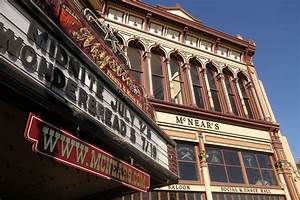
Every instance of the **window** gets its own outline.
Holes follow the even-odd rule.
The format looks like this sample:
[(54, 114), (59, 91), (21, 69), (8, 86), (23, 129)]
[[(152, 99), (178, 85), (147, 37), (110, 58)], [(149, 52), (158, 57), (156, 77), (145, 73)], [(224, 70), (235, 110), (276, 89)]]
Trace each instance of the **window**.
[(155, 48), (151, 50), (151, 64), (152, 80), (153, 96), (155, 99), (164, 100), (165, 98), (164, 79), (165, 79), (163, 66), (166, 66), (164, 65), (165, 57), (163, 51), (157, 48)]
[(216, 111), (221, 112), (221, 107), (219, 97), (219, 92), (217, 86), (216, 79), (217, 71), (215, 67), (211, 64), (208, 64), (207, 67), (207, 76), (210, 89), (211, 95), (212, 95), (213, 105), (213, 110)]
[(213, 199), (214, 200), (280, 200), (285, 200), (285, 198), (284, 196), (272, 195), (263, 195), (255, 194), (251, 195), (247, 194), (234, 194), (216, 193), (212, 193)]
[(245, 104), (246, 109), (248, 114), (247, 117), (249, 118), (253, 118), (253, 116), (250, 104), (250, 100), (247, 89), (246, 88), (246, 84), (248, 81), (246, 77), (241, 73), (239, 73), (238, 76), (238, 81), (239, 87), (241, 91), (242, 97)]
[(127, 50), (127, 54), (129, 58), (131, 66), (130, 72), (129, 72), (132, 78), (139, 83), (142, 84), (142, 80), (143, 70), (142, 68), (143, 64), (143, 58), (144, 50), (142, 45), (136, 41), (132, 41), (131, 43), (130, 41)]
[(170, 65), (171, 83), (171, 101), (180, 104), (184, 103), (183, 102), (183, 82), (181, 74), (181, 70), (180, 68), (183, 63), (183, 61), (180, 57), (173, 55), (171, 55), (170, 58)]
[(238, 113), (236, 101), (236, 97), (234, 89), (233, 79), (233, 75), (226, 67), (223, 71), (225, 84), (230, 105), (232, 109), (232, 112), (236, 115), (238, 115)]
[(239, 159), (238, 152), (234, 150), (216, 148), (212, 147), (207, 147), (206, 150), (208, 156), (207, 160), (209, 169), (210, 177), (212, 182), (219, 182), (240, 183), (244, 183), (243, 175), (242, 170), (241, 164)]
[(200, 80), (202, 80), (200, 76), (199, 70), (201, 65), (196, 61), (192, 61), (194, 60), (190, 61), (190, 71), (192, 83), (193, 90), (196, 104), (199, 108), (204, 108), (203, 90), (202, 81)]
[(195, 148), (193, 144), (185, 143), (180, 143), (178, 142), (176, 147), (177, 153), (178, 165), (179, 171), (179, 175), (181, 180), (198, 180), (197, 166), (195, 156)]
[(250, 152), (244, 152), (242, 153), (248, 179), (249, 183), (249, 184), (260, 185), (269, 185), (274, 186), (272, 185), (277, 185), (277, 181), (276, 180), (275, 175), (269, 156), (265, 154), (254, 153)]

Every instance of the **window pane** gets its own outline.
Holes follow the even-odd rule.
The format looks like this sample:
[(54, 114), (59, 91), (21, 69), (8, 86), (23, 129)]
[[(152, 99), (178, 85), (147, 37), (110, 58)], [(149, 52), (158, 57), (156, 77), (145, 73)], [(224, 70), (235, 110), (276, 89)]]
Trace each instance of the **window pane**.
[(268, 155), (261, 154), (257, 154), (257, 157), (260, 168), (268, 168), (272, 169), (272, 166)]
[[(196, 199), (197, 200), (202, 200), (202, 198), (201, 193), (195, 193)], [(214, 194), (213, 197), (214, 199)]]
[(153, 92), (154, 98), (162, 100), (164, 100), (164, 91), (163, 78), (156, 76), (152, 76), (153, 88)]
[(131, 200), (131, 195), (128, 195), (124, 197), (124, 200)]
[(214, 75), (214, 72), (209, 68), (207, 68), (207, 76), (210, 88), (211, 89), (217, 89), (216, 86)]
[(140, 193), (134, 193), (133, 196), (133, 200), (140, 200)]
[(179, 162), (179, 171), (180, 179), (187, 180), (197, 180), (197, 170), (196, 165), (195, 163), (185, 162)]
[(132, 69), (136, 70), (141, 71), (141, 50), (131, 47), (128, 47), (127, 52), (127, 54), (129, 58), (131, 66), (131, 70)]
[(200, 108), (204, 108), (204, 104), (202, 96), (201, 89), (199, 86), (194, 85), (193, 88), (195, 97), (196, 105)]
[(177, 79), (175, 80), (180, 80), (178, 79), (180, 76), (180, 67), (179, 60), (178, 62), (175, 58), (171, 58), (170, 61), (171, 77), (172, 80)]
[(214, 110), (220, 112), (221, 112), (221, 108), (219, 100), (218, 93), (217, 91), (211, 90), (211, 93), (214, 106)]
[(176, 149), (177, 151), (177, 159), (180, 160), (195, 161), (195, 152), (194, 145), (192, 144), (185, 144), (177, 143)]
[(239, 195), (235, 194), (233, 194), (233, 200), (239, 200)]
[(147, 191), (146, 193), (142, 193), (143, 199), (144, 200), (149, 200), (149, 193)]
[(182, 93), (183, 84), (179, 81), (177, 81), (173, 80), (172, 83), (171, 94), (172, 102), (178, 103), (181, 104), (183, 103), (183, 97), (182, 99), (183, 91)]
[(176, 193), (174, 192), (170, 192), (169, 195), (170, 199), (169, 197), (169, 200), (176, 200)]
[(151, 200), (158, 200), (158, 192), (151, 192)]
[(262, 185), (262, 181), (263, 181), (261, 177), (260, 173), (258, 169), (246, 169), (247, 174), (248, 178), (250, 184), (261, 185)]
[(238, 80), (239, 87), (241, 91), (243, 97), (247, 97), (247, 96), (243, 82), (243, 80), (241, 79)]
[(253, 117), (250, 105), (249, 99), (245, 99), (244, 97), (244, 102), (248, 113), (248, 117), (250, 118), (254, 118)]
[(225, 163), (228, 165), (235, 165), (240, 166), (240, 163), (237, 151), (229, 150), (225, 150), (223, 151)]
[(190, 71), (191, 75), (192, 83), (198, 85), (200, 85), (199, 77), (198, 73), (197, 66), (193, 65), (191, 65)]
[(255, 156), (255, 154), (254, 153), (244, 152), (243, 153), (243, 157), (244, 163), (246, 167), (256, 168), (258, 167), (257, 162)]
[(161, 193), (161, 200), (168, 200), (168, 196), (166, 195), (169, 193), (165, 192), (161, 192), (160, 195)]
[(222, 154), (221, 154), (220, 150), (213, 148), (206, 148), (207, 156), (208, 154), (207, 161), (208, 163), (217, 164), (223, 164)]
[(233, 93), (232, 90), (230, 82), (230, 76), (228, 75), (224, 75), (224, 77), (226, 88), (228, 93), (232, 94)]
[(208, 164), (209, 170), (211, 181), (220, 182), (227, 182), (227, 180), (224, 166), (217, 165), (213, 165), (209, 164), (209, 166)]
[(236, 115), (238, 115), (238, 111), (236, 105), (235, 99), (234, 96), (230, 95), (229, 96), (230, 104), (232, 108), (233, 113)]
[[(194, 193), (187, 193), (188, 200), (194, 200)], [(180, 198), (180, 200), (181, 200), (181, 199)]]
[(231, 183), (244, 183), (243, 175), (242, 172), (241, 167), (226, 167), (227, 172), (230, 184)]
[(184, 192), (180, 192), (178, 193), (179, 197), (179, 200), (185, 200), (185, 193)]
[(232, 200), (232, 194), (226, 194), (226, 200)]
[(277, 183), (274, 172), (273, 170), (262, 170), (262, 174), (264, 182), (265, 185), (269, 185), (274, 186), (272, 185), (277, 185)]
[(130, 73), (131, 76), (136, 82), (141, 83), (141, 82), (142, 76), (141, 78), (142, 74), (141, 72), (131, 70)]
[(162, 63), (161, 56), (156, 54), (152, 54), (151, 57), (151, 68), (152, 74), (158, 75), (162, 76), (163, 75), (162, 68)]
[(218, 194), (216, 193), (212, 193), (213, 199), (214, 200), (218, 200)]

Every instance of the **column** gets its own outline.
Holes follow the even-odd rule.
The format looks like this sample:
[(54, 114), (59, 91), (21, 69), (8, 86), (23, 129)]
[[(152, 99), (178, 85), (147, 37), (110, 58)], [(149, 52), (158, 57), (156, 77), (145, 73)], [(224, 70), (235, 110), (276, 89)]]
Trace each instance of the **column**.
[(199, 147), (200, 151), (199, 154), (200, 168), (202, 172), (204, 184), (205, 185), (206, 199), (209, 200), (213, 200), (212, 193), (210, 185), (210, 179), (208, 166), (206, 158), (207, 158), (204, 142), (203, 135), (200, 130), (198, 133), (199, 143)]
[(143, 56), (144, 61), (145, 65), (146, 65), (144, 70), (143, 70), (145, 74), (144, 78), (145, 88), (147, 96), (149, 96), (153, 97), (153, 92), (152, 79), (151, 62), (151, 52), (145, 52)]
[[(270, 133), (273, 149), (274, 147), (274, 153), (273, 157), (275, 158), (275, 166), (277, 174), (279, 174), (279, 177), (281, 177), (281, 180), (284, 185), (283, 186), (286, 193), (286, 197), (292, 199), (292, 200), (296, 200), (300, 198), (300, 196), (298, 196), (297, 191), (296, 185), (295, 185), (293, 180), (291, 168), (291, 164), (287, 161), (286, 156), (284, 152), (282, 143), (281, 143), (278, 131), (279, 131), (278, 128), (271, 128)], [(282, 179), (283, 176), (283, 181)]]

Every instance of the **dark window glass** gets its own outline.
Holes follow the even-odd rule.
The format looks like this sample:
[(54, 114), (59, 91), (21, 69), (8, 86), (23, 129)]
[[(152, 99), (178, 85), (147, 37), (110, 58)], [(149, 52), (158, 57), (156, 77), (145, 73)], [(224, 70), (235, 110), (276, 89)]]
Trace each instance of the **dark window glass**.
[(226, 179), (227, 175), (226, 177), (225, 167), (221, 165), (215, 165), (209, 164), (209, 170), (211, 181), (218, 182), (227, 182), (227, 177)]
[(185, 200), (185, 193), (184, 192), (180, 192), (178, 193), (179, 199), (180, 200), (182, 200), (180, 199)]
[(257, 154), (257, 158), (259, 163), (260, 168), (267, 168), (272, 169), (272, 166), (269, 159), (268, 155), (261, 154)]
[(188, 200), (194, 200), (194, 193), (187, 193)]
[(207, 147), (206, 150), (207, 156), (208, 154), (207, 160), (209, 168), (210, 176), (212, 181), (220, 182), (239, 183), (244, 183), (243, 175), (238, 155), (238, 152), (234, 150), (222, 149)]
[(143, 199), (144, 200), (149, 200), (149, 193), (142, 193)]
[(196, 165), (195, 163), (191, 163), (179, 162), (179, 171), (180, 179), (187, 180), (197, 180), (197, 174), (196, 169), (197, 171)]
[(133, 196), (133, 200), (140, 200), (140, 193), (134, 193)]
[(246, 198), (247, 200), (246, 195), (240, 195), (240, 200), (246, 200)]
[(225, 84), (227, 92), (227, 94), (229, 98), (229, 102), (231, 106), (232, 110), (232, 112), (236, 115), (238, 115), (238, 112), (236, 104), (235, 95), (234, 91), (232, 87), (233, 86), (232, 81), (232, 75), (228, 71), (224, 70), (224, 76)]
[(204, 102), (202, 97), (201, 88), (199, 86), (195, 85), (193, 87), (195, 97), (196, 105), (200, 108), (204, 108)]
[(244, 163), (246, 167), (256, 168), (258, 167), (255, 155), (254, 153), (247, 152), (243, 152), (243, 157)]
[(259, 170), (257, 169), (247, 168), (249, 169), (246, 169), (247, 174), (248, 178), (250, 184), (262, 185), (262, 178)]
[(158, 192), (151, 192), (151, 200), (158, 200), (159, 199), (158, 196)]
[(251, 109), (249, 97), (246, 91), (245, 84), (246, 84), (246, 80), (245, 80), (240, 77), (238, 81), (239, 87), (241, 91), (243, 98), (246, 108), (248, 115), (249, 118), (253, 118), (252, 110)]
[(214, 110), (220, 112), (221, 112), (221, 108), (219, 99), (218, 95), (218, 91), (211, 90), (212, 99), (214, 104)]
[(162, 63), (164, 58), (158, 54), (152, 53), (151, 58), (151, 65), (152, 79), (153, 97), (157, 99), (164, 100), (164, 81), (163, 68), (162, 70), (163, 65)]
[(232, 200), (232, 194), (226, 194), (226, 200)]
[(152, 76), (153, 86), (153, 92), (154, 98), (161, 100), (164, 100), (164, 87), (163, 80), (165, 80), (161, 77), (157, 76)]
[(229, 150), (225, 150), (223, 151), (225, 163), (228, 165), (240, 165), (239, 157), (238, 156), (238, 152), (236, 151)]
[(273, 170), (262, 170), (262, 174), (265, 186), (266, 185), (272, 185), (270, 186), (275, 185), (277, 184)]
[(160, 193), (161, 195), (161, 200), (168, 200), (168, 193), (166, 192), (162, 192)]
[(214, 200), (218, 200), (218, 194), (216, 193), (212, 193), (213, 199)]
[(180, 64), (179, 60), (175, 57), (171, 56), (170, 60), (171, 78), (171, 96), (172, 102), (178, 103), (181, 104), (183, 103), (183, 84), (181, 76), (180, 65)]
[(229, 182), (234, 183), (244, 183), (243, 175), (241, 167), (231, 167), (227, 166), (226, 168), (229, 180)]
[(266, 154), (257, 153), (243, 152), (243, 158), (248, 178), (250, 184), (261, 185), (269, 185), (274, 186), (272, 185), (277, 185), (277, 183), (274, 171), (272, 167), (270, 159), (268, 155)]
[(162, 66), (162, 57), (159, 55), (153, 53), (151, 56), (151, 66), (152, 74), (158, 75), (162, 76), (163, 75)]
[(216, 71), (215, 73), (209, 66), (207, 69), (207, 76), (210, 89), (210, 90), (212, 97), (213, 102), (214, 106), (213, 104), (214, 111), (216, 111), (220, 112), (221, 110), (220, 102), (219, 98), (219, 94), (218, 94), (219, 92), (217, 88), (215, 77), (215, 75)]
[(174, 192), (170, 192), (169, 195), (169, 200), (176, 200), (176, 193)]
[(131, 195), (126, 195), (125, 197), (124, 195), (124, 200), (131, 200)]
[(181, 143), (177, 143), (176, 149), (177, 151), (177, 155), (179, 170), (180, 179), (187, 180), (197, 180), (197, 168), (195, 156), (195, 149), (193, 144)]
[(127, 54), (129, 58), (131, 66), (130, 73), (133, 78), (138, 82), (141, 83), (142, 77), (142, 50), (132, 47), (128, 47), (127, 52)]
[(195, 193), (196, 200), (202, 200), (202, 198), (201, 193)]
[(239, 200), (239, 195), (235, 194), (233, 194), (233, 200)]
[(190, 71), (192, 80), (193, 88), (196, 104), (198, 107), (203, 108), (204, 108), (204, 105), (202, 93), (201, 88), (202, 90), (202, 85), (200, 83), (200, 75), (197, 68), (197, 65), (195, 65), (191, 63), (191, 67)]
[(215, 79), (214, 71), (212, 69), (208, 68), (207, 69), (207, 76), (210, 88), (211, 89), (217, 89)]

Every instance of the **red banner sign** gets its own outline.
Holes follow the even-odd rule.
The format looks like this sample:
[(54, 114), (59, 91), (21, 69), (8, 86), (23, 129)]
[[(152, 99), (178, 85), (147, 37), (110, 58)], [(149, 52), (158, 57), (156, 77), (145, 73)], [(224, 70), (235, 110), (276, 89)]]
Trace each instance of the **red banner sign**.
[(39, 117), (30, 112), (25, 132), (25, 136), (29, 141), (33, 143), (32, 147), (33, 151), (47, 156), (53, 158), (57, 161), (62, 163), (87, 172), (103, 178), (117, 181), (129, 187), (139, 191), (145, 192), (149, 189), (150, 183), (150, 176), (147, 174), (123, 161), (116, 158), (112, 155), (96, 147), (81, 140), (64, 130), (56, 127), (44, 121)]

